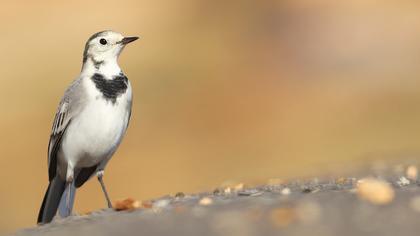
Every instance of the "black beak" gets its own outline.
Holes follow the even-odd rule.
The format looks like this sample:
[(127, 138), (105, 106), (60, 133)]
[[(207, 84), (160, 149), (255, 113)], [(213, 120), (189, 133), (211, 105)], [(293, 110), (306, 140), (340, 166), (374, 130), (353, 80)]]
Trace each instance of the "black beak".
[(124, 37), (119, 43), (123, 44), (124, 45), (125, 45), (134, 41), (140, 38), (138, 37)]

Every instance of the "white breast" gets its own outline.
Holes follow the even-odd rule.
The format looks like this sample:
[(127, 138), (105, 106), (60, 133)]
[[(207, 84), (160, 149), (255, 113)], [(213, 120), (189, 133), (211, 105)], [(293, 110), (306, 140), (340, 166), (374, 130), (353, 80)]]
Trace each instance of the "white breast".
[(131, 87), (129, 83), (125, 94), (120, 95), (114, 105), (111, 101), (105, 100), (100, 92), (96, 89), (94, 84), (90, 79), (86, 79), (83, 84), (87, 90), (87, 98), (84, 108), (81, 112), (71, 123), (66, 132), (66, 136), (62, 144), (62, 149), (64, 158), (75, 167), (87, 167), (95, 165), (110, 158), (120, 143), (126, 130), (131, 108)]

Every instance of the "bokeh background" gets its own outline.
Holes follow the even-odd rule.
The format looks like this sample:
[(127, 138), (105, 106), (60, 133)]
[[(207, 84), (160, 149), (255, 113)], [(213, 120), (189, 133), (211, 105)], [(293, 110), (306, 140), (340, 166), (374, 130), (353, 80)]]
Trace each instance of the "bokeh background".
[[(18, 228), (34, 226), (39, 207), (47, 184), (47, 148), (51, 125), (57, 105), (67, 85), (79, 74), (84, 43), (92, 33), (106, 29), (113, 29), (127, 35), (141, 35), (142, 39), (127, 47), (120, 59), (120, 64), (131, 81), (134, 91), (134, 103), (132, 119), (126, 138), (107, 168), (105, 179), (113, 199), (129, 197), (148, 199), (181, 191), (188, 192), (210, 190), (228, 180), (255, 184), (273, 177), (286, 178), (337, 173), (373, 160), (416, 158), (420, 151), (420, 3), (415, 1), (384, 1), (362, 0), (345, 1), (321, 0), (209, 1), (205, 0), (61, 1), (1, 1), (0, 9), (0, 104), (1, 108), (0, 121), (0, 233), (12, 232)], [(77, 192), (76, 211), (82, 213), (106, 207), (99, 185), (94, 178)]]

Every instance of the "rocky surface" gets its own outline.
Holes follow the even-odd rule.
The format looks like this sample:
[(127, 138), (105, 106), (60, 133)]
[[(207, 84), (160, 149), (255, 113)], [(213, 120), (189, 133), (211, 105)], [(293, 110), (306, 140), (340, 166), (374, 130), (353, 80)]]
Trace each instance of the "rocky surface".
[(219, 188), (212, 192), (192, 195), (181, 193), (141, 203), (131, 199), (119, 204), (120, 209), (130, 209), (119, 211), (108, 209), (81, 216), (74, 216), (64, 219), (57, 219), (49, 224), (19, 231), (16, 235), (173, 235), (224, 235), (228, 236), (269, 235), (320, 235), (324, 236), (335, 235), (420, 235), (420, 183), (415, 165), (400, 171), (381, 175), (375, 174), (368, 178), (359, 177), (327, 179), (312, 179), (303, 181), (285, 181), (274, 179), (259, 187), (247, 188), (240, 184)]

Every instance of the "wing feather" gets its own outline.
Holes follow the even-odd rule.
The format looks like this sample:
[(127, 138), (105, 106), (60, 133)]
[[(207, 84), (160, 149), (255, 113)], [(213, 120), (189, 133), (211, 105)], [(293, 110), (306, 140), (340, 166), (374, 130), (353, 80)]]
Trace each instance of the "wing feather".
[(66, 131), (74, 117), (81, 108), (81, 92), (84, 90), (80, 88), (81, 83), (81, 79), (76, 79), (66, 91), (62, 99), (61, 100), (55, 116), (50, 137), (48, 148), (48, 160), (49, 178), (50, 182), (55, 176), (57, 171), (57, 155), (60, 149), (62, 141)]

